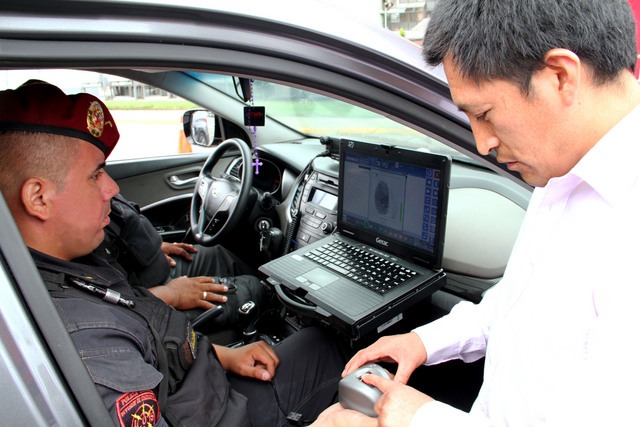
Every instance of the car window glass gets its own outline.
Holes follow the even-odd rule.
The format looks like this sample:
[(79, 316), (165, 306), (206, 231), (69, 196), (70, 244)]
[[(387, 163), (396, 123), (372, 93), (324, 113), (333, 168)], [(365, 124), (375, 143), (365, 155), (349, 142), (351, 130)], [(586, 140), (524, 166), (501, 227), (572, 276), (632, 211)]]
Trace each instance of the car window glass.
[[(14, 88), (30, 79), (43, 80), (58, 86), (67, 93), (87, 92), (99, 97), (109, 108), (117, 124), (121, 137), (118, 144), (109, 157), (108, 161), (188, 154), (194, 152), (208, 151), (213, 148), (188, 144), (182, 129), (182, 115), (187, 109), (214, 107), (197, 105), (161, 89), (118, 76), (78, 70), (13, 70), (0, 72), (0, 90)], [(248, 105), (264, 106), (268, 117), (273, 120), (272, 125), (284, 126), (299, 133), (301, 139), (309, 136), (359, 139), (372, 142), (427, 150), (469, 161), (467, 157), (436, 140), (384, 116), (340, 100), (302, 89), (267, 81), (249, 80), (252, 97), (246, 102), (242, 101), (240, 80), (229, 75), (195, 72), (187, 72), (195, 84), (206, 85), (228, 95), (228, 106), (221, 106), (218, 99), (215, 106), (238, 111)], [(262, 138), (261, 143), (276, 143), (280, 141), (266, 141)], [(245, 127), (248, 136), (255, 131)]]
[(120, 140), (108, 159), (109, 161), (183, 154), (198, 150), (201, 147), (194, 147), (186, 142), (182, 128), (182, 116), (185, 110), (199, 107), (192, 103), (160, 89), (117, 76), (74, 70), (2, 70), (0, 74), (0, 90), (14, 88), (31, 79), (43, 80), (56, 85), (69, 94), (81, 92), (91, 93), (102, 100), (106, 104), (115, 120), (120, 134)]
[[(340, 100), (298, 88), (266, 81), (252, 80), (252, 96), (250, 104), (265, 107), (267, 116), (305, 135), (358, 139), (367, 141), (418, 149), (424, 149), (468, 162), (473, 162), (470, 158), (427, 135), (423, 134), (382, 115)], [(240, 98), (239, 82), (228, 76), (197, 72), (187, 72), (190, 76), (236, 99)]]

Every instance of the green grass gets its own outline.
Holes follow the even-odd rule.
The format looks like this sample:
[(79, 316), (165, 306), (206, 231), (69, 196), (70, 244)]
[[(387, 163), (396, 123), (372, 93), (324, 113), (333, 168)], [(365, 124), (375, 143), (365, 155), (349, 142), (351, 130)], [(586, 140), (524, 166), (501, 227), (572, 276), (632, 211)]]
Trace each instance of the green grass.
[(195, 104), (185, 100), (113, 100), (109, 100), (104, 102), (110, 110), (186, 110), (196, 108), (200, 108)]
[[(276, 117), (294, 117), (298, 116), (321, 117), (349, 117), (353, 118), (368, 117), (374, 114), (363, 109), (356, 108), (346, 103), (331, 100), (321, 101), (316, 100), (310, 104), (298, 104), (288, 101), (275, 101), (269, 102), (266, 111), (268, 115), (270, 114)], [(104, 102), (110, 110), (179, 110), (184, 111), (201, 107), (187, 100), (177, 99), (172, 100), (164, 99), (139, 100), (130, 99), (126, 100), (108, 100)], [(259, 101), (254, 105), (261, 105)]]

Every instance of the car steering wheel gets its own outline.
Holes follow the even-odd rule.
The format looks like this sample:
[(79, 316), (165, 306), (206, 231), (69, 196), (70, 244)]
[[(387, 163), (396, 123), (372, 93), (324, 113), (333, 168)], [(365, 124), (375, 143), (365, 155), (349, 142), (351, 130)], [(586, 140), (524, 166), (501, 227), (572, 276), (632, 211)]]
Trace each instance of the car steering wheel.
[[(190, 216), (190, 222), (191, 230), (196, 242), (204, 246), (212, 246), (225, 234), (236, 226), (246, 208), (252, 188), (253, 172), (251, 167), (252, 155), (249, 147), (245, 141), (237, 138), (232, 138), (224, 141), (213, 151), (202, 167), (194, 191), (191, 203)], [(233, 147), (241, 152), (243, 166), (240, 180), (230, 176), (213, 177), (212, 172), (215, 166), (224, 153)]]

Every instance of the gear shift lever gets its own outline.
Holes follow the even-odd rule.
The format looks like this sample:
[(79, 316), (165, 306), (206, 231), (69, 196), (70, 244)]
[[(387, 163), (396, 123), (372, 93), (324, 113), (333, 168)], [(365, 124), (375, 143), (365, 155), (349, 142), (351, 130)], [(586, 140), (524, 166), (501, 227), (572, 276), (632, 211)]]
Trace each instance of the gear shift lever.
[(252, 301), (248, 301), (241, 306), (238, 310), (239, 316), (239, 321), (242, 328), (242, 332), (244, 337), (245, 343), (250, 343), (256, 340), (257, 336), (256, 324), (258, 315), (258, 309), (256, 309), (256, 304)]

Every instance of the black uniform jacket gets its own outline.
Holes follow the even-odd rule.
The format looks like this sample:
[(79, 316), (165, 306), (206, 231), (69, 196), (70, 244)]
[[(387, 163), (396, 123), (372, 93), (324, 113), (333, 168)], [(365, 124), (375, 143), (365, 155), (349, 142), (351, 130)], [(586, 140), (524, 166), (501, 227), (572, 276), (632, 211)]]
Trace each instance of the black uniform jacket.
[[(104, 258), (94, 254), (67, 263), (31, 249), (31, 254), (52, 296), (59, 313), (98, 390), (117, 425), (245, 426), (249, 425), (246, 398), (231, 389), (213, 349), (206, 337), (195, 334), (181, 312), (174, 310), (150, 294), (130, 286), (121, 272), (110, 266)], [(87, 287), (96, 287), (97, 291), (79, 290), (78, 283)], [(110, 303), (102, 298), (103, 290), (108, 290)], [(134, 308), (126, 307), (128, 300), (135, 304)]]

